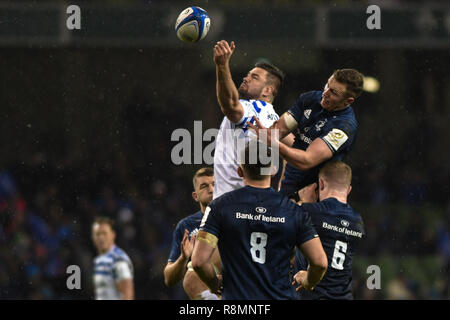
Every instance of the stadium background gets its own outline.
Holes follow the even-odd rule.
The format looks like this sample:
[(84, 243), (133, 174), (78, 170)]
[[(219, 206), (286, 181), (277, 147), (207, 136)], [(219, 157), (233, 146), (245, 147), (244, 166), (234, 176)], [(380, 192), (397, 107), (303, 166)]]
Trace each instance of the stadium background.
[[(200, 44), (188, 45), (176, 39), (173, 27), (176, 15), (193, 2), (178, 1), (76, 1), (82, 11), (82, 29), (69, 32), (65, 26), (67, 1), (0, 1), (0, 107), (0, 220), (0, 299), (90, 299), (94, 296), (91, 279), (92, 262), (95, 252), (90, 239), (90, 223), (96, 215), (105, 215), (117, 220), (118, 245), (127, 251), (134, 263), (137, 299), (186, 299), (181, 285), (171, 288), (164, 287), (162, 271), (168, 257), (174, 227), (179, 219), (199, 209), (191, 197), (193, 173), (202, 165), (173, 165), (169, 156), (172, 148), (171, 133), (178, 128), (186, 128), (193, 134), (193, 120), (203, 120), (203, 130), (219, 127), (221, 116), (215, 96), (215, 73), (212, 58), (212, 46), (218, 39), (235, 40), (237, 47), (230, 66), (236, 83), (258, 59), (267, 59), (287, 72), (286, 84), (274, 104), (279, 114), (287, 110), (299, 93), (320, 88), (335, 68), (353, 67), (381, 81), (380, 91), (364, 94), (354, 105), (360, 126), (356, 143), (347, 161), (355, 171), (350, 202), (363, 216), (367, 234), (354, 262), (354, 285), (356, 299), (450, 299), (450, 261), (449, 142), (450, 88), (449, 62), (450, 6), (445, 0), (424, 4), (418, 1), (239, 1), (195, 2), (210, 12), (212, 23), (210, 34)], [(377, 3), (382, 7), (382, 31), (368, 31), (365, 26), (367, 5)], [(66, 267), (72, 264), (80, 265), (82, 272), (82, 290), (67, 290), (66, 285)], [(381, 266), (381, 290), (368, 290), (366, 268), (374, 263)]]

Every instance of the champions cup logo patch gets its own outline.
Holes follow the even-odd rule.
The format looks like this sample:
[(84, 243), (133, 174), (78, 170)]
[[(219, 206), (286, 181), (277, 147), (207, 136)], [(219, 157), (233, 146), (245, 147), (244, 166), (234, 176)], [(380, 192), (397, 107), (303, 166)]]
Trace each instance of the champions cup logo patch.
[(339, 129), (334, 128), (323, 138), (328, 144), (332, 146), (335, 151), (337, 151), (348, 139), (348, 137), (345, 132)]

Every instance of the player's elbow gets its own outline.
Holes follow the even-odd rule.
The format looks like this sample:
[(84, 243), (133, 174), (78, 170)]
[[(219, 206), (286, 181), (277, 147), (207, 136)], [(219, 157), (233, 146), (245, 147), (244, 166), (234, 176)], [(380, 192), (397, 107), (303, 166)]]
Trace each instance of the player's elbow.
[(171, 278), (171, 274), (168, 268), (168, 266), (166, 266), (163, 273), (164, 273), (164, 282), (166, 286), (171, 287), (175, 285), (176, 283), (175, 279), (172, 276)]
[(242, 119), (243, 113), (242, 113), (237, 110), (232, 110), (222, 109), (223, 114), (233, 123), (237, 123)]
[(303, 171), (309, 170), (310, 169), (314, 167), (314, 164), (306, 158), (302, 159), (300, 159), (295, 162), (294, 165), (294, 166)]
[(202, 269), (205, 263), (205, 262), (200, 259), (196, 256), (193, 256), (191, 261), (192, 265), (192, 267), (194, 270), (196, 272)]

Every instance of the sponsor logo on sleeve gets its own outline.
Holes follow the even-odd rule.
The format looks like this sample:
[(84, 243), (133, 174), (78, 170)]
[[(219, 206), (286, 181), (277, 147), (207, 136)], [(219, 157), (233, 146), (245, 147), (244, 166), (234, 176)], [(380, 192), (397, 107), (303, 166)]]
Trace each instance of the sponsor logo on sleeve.
[(304, 111), (304, 115), (306, 119), (310, 119), (309, 118), (311, 114), (311, 111), (313, 110), (310, 109), (308, 109)]
[(334, 127), (324, 138), (334, 149), (336, 152), (348, 139), (348, 135), (347, 137), (346, 133), (339, 129), (335, 128)]

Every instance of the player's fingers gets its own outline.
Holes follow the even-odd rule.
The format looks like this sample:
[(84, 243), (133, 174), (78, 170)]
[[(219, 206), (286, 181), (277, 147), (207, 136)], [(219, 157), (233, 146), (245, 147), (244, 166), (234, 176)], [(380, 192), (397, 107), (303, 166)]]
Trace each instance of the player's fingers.
[(228, 42), (225, 41), (223, 42), (223, 46), (227, 51), (231, 51), (230, 46), (228, 43)]
[(263, 126), (259, 119), (255, 116), (253, 116), (253, 120), (255, 121), (257, 126), (258, 126), (259, 129), (265, 129), (267, 128)]
[(296, 288), (296, 292), (298, 292), (303, 289), (303, 286), (301, 284)]
[(231, 50), (228, 44), (225, 40), (223, 40), (219, 42), (218, 41), (218, 45), (225, 54), (230, 54), (231, 52)]
[(249, 126), (248, 127), (256, 131), (257, 134), (258, 132), (258, 127), (256, 127), (253, 123), (249, 122), (247, 122), (245, 123)]
[(215, 50), (216, 48), (217, 53), (219, 56), (224, 54), (224, 52), (221, 46), (220, 45), (216, 45)]
[(236, 42), (232, 41), (231, 42), (230, 48), (232, 52), (234, 51), (235, 47), (235, 43)]
[(228, 42), (226, 40), (222, 40), (217, 43), (221, 44), (223, 46), (228, 46)]

